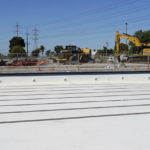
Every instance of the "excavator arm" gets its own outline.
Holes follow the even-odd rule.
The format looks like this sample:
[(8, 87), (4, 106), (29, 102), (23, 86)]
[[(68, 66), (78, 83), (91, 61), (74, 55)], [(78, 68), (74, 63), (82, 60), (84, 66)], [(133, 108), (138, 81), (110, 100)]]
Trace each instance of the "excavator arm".
[(144, 45), (144, 44), (140, 42), (138, 38), (131, 36), (127, 34), (119, 34), (118, 30), (116, 33), (115, 40), (115, 44), (116, 48), (115, 55), (118, 56), (119, 56), (119, 50), (120, 38), (131, 41), (131, 42), (135, 44), (135, 46), (139, 47)]
[(119, 56), (119, 47), (120, 41), (119, 32), (117, 30), (115, 38), (115, 56)]

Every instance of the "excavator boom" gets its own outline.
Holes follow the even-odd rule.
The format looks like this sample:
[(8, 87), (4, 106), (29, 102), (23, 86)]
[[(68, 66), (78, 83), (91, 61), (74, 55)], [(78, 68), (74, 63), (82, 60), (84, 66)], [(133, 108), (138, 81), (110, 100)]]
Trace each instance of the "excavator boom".
[(148, 47), (148, 49), (143, 49), (143, 52), (144, 50), (146, 55), (146, 52), (150, 51), (150, 50), (149, 46), (150, 48), (150, 43), (145, 43), (139, 42), (141, 41), (137, 38), (133, 36), (123, 33), (124, 34), (119, 34), (118, 30), (116, 33), (115, 40), (115, 47), (116, 45), (115, 54), (117, 56), (119, 56), (119, 50), (120, 38), (130, 41), (134, 44), (135, 44), (136, 47)]

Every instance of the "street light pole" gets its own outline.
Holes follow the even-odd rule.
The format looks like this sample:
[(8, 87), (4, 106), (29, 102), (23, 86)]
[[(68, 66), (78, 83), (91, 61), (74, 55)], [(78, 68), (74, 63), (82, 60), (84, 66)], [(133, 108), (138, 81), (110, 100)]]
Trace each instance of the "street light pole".
[(108, 54), (108, 47), (109, 43), (107, 41), (106, 43), (106, 57)]
[[(128, 27), (128, 23), (127, 22), (125, 23), (126, 27), (126, 35), (128, 31), (127, 25)], [(127, 41), (126, 39), (126, 43), (127, 45)]]

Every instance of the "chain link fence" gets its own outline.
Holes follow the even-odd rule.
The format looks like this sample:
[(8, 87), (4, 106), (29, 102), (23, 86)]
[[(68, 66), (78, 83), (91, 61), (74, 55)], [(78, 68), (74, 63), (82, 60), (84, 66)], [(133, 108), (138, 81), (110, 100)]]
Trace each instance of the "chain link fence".
[(128, 56), (128, 59), (125, 61), (119, 61), (116, 57), (109, 55), (111, 56), (94, 55), (90, 54), (68, 54), (70, 53), (65, 54), (59, 53), (61, 54), (51, 53), (47, 56), (38, 56), (34, 55), (30, 56), (26, 56), (23, 54), (10, 54), (7, 56), (0, 56), (0, 73), (33, 73), (42, 72), (46, 73), (53, 72), (97, 72), (128, 71), (149, 71), (150, 69), (150, 56), (138, 57)]

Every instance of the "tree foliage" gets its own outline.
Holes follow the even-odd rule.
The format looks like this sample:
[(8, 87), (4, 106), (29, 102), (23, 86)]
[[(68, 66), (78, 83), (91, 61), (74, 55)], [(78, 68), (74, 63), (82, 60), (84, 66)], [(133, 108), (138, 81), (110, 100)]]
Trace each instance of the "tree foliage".
[(10, 43), (9, 48), (10, 48), (9, 52), (12, 53), (12, 48), (16, 46), (19, 46), (23, 48), (25, 47), (25, 43), (23, 38), (21, 37), (14, 37), (8, 42)]
[(126, 54), (128, 52), (129, 48), (127, 44), (121, 43), (120, 43), (119, 47), (120, 53), (125, 53)]
[(105, 46), (103, 46), (103, 49), (101, 49), (97, 50), (96, 56), (97, 55), (107, 56), (106, 55), (107, 53), (108, 56), (113, 54), (114, 50), (113, 49), (109, 49)]
[(32, 51), (32, 56), (37, 57), (38, 57), (41, 52), (43, 56), (45, 48), (42, 44), (40, 47), (41, 48), (38, 48)]
[(61, 53), (60, 52), (63, 48), (63, 46), (62, 45), (58, 45), (54, 47), (54, 51), (57, 53)]
[[(145, 43), (149, 43), (150, 41), (150, 30), (145, 31), (139, 30), (135, 32), (133, 36), (134, 36), (138, 38), (140, 42)], [(130, 50), (129, 48), (129, 53), (136, 53), (134, 52), (138, 50), (137, 49), (135, 45), (131, 42), (129, 42)]]
[(136, 31), (134, 35), (136, 37), (142, 42), (150, 42), (150, 30), (145, 31), (139, 30), (140, 31)]
[(43, 45), (42, 45), (40, 46), (40, 50), (43, 56), (45, 48)]
[(26, 56), (26, 52), (25, 52), (24, 48), (18, 45), (15, 46), (11, 48), (11, 52), (10, 56), (13, 57), (17, 57), (20, 56), (18, 57)]
[(50, 56), (51, 52), (51, 50), (47, 50), (46, 52), (46, 56)]
[(37, 57), (38, 57), (40, 53), (40, 49), (39, 48), (32, 51), (32, 56)]

